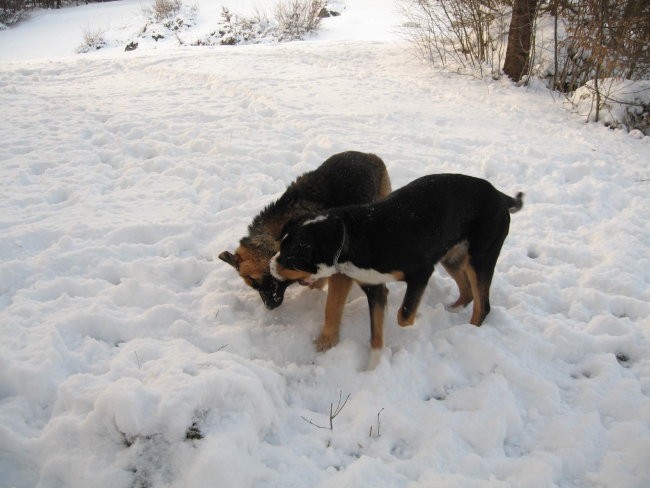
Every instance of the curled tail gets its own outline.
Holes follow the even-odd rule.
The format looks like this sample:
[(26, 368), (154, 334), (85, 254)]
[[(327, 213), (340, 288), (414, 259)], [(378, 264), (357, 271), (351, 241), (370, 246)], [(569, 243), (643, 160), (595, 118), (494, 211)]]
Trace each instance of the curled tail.
[(511, 214), (515, 213), (522, 209), (523, 205), (523, 199), (524, 193), (519, 191), (514, 198), (507, 196), (508, 204), (508, 209)]

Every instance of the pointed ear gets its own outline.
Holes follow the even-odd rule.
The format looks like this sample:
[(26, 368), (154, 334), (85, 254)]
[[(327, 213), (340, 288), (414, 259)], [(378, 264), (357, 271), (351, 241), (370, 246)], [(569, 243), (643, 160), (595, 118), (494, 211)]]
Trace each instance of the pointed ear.
[(238, 254), (233, 254), (227, 251), (224, 251), (218, 255), (218, 258), (230, 265), (236, 269), (238, 269), (240, 262), (240, 258)]
[(280, 235), (280, 239), (284, 238), (284, 236), (295, 229), (301, 224), (311, 218), (313, 218), (313, 215), (309, 214), (298, 217), (295, 217), (286, 222), (282, 228)]

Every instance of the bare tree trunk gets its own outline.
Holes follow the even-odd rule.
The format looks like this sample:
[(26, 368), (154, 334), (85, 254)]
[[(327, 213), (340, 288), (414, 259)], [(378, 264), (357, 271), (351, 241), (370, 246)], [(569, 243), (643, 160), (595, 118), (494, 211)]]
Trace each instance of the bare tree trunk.
[(519, 81), (528, 70), (529, 66), (529, 58), (531, 46), (531, 39), (534, 20), (538, 0), (514, 0), (512, 17), (508, 37), (508, 42), (503, 70), (506, 75), (510, 77), (513, 81)]
[(558, 90), (558, 46), (558, 23), (559, 9), (558, 0), (555, 0), (553, 5), (554, 13), (553, 11), (554, 23), (554, 64), (553, 81), (552, 90)]

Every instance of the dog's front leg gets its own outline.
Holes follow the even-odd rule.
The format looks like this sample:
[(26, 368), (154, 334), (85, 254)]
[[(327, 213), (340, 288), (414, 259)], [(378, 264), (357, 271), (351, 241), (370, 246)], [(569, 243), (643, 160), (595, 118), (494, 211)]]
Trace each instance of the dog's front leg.
[(433, 270), (432, 271), (422, 275), (413, 277), (406, 277), (407, 289), (403, 301), (398, 312), (397, 319), (399, 325), (404, 327), (413, 325), (422, 296)]
[(346, 299), (352, 284), (353, 280), (345, 275), (340, 274), (336, 274), (329, 277), (328, 286), (328, 292), (325, 313), (325, 319), (323, 327), (319, 337), (315, 341), (317, 351), (324, 351), (329, 349), (338, 343), (339, 337), (340, 324)]
[(383, 284), (379, 285), (360, 285), (367, 297), (369, 308), (370, 317), (371, 337), (370, 341), (371, 347), (370, 357), (367, 369), (372, 370), (377, 366), (380, 360), (383, 347), (383, 331), (384, 313), (387, 300), (388, 288)]

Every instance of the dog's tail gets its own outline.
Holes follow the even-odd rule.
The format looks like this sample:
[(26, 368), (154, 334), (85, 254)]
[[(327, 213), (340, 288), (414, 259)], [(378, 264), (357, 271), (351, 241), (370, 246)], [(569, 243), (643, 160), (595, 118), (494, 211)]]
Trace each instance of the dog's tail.
[(514, 198), (507, 196), (508, 202), (508, 209), (511, 214), (515, 213), (522, 209), (523, 205), (523, 199), (524, 193), (519, 191)]

